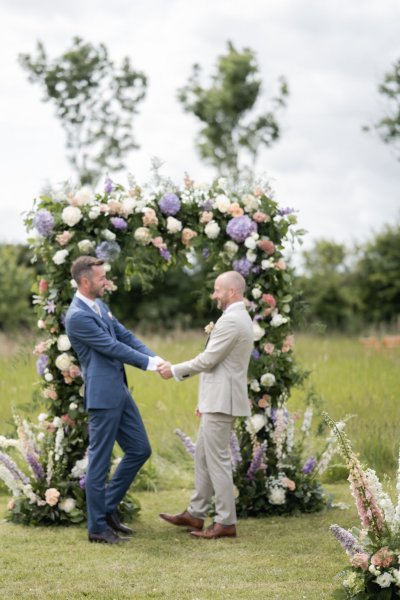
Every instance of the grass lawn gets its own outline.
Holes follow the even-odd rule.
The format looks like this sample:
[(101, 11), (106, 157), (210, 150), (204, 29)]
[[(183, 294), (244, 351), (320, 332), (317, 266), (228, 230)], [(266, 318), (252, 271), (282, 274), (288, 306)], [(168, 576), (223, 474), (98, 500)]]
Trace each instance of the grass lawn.
[[(291, 517), (240, 520), (238, 527), (238, 537), (234, 539), (204, 540), (193, 539), (185, 530), (168, 525), (158, 518), (158, 512), (181, 512), (190, 497), (190, 489), (176, 489), (157, 493), (141, 492), (136, 494), (142, 505), (141, 517), (134, 524), (135, 534), (132, 541), (117, 547), (88, 543), (86, 531), (83, 527), (57, 528), (32, 528), (0, 522), (0, 588), (2, 599), (78, 599), (109, 600), (151, 598), (173, 600), (265, 599), (278, 600), (318, 600), (329, 599), (336, 584), (333, 576), (347, 564), (346, 556), (329, 531), (329, 525), (336, 522), (346, 528), (358, 523), (346, 484), (326, 485), (327, 491), (335, 494), (335, 499), (350, 502), (351, 508), (347, 510), (332, 510), (324, 513)], [(4, 512), (6, 497), (0, 497), (0, 513)]]

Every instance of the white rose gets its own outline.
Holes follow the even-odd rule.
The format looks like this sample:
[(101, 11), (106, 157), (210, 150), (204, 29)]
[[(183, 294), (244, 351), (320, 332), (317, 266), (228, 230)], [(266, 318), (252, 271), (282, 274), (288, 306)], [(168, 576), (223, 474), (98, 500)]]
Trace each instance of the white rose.
[(116, 234), (108, 229), (103, 229), (105, 230), (102, 230), (101, 234), (104, 239), (108, 241), (114, 241), (116, 238)]
[(262, 375), (260, 379), (260, 382), (263, 387), (270, 387), (274, 385), (276, 381), (275, 375), (271, 373), (266, 373)]
[(259, 206), (259, 200), (254, 196), (250, 194), (247, 194), (249, 195), (245, 195), (242, 199), (242, 202), (244, 206), (244, 210), (247, 212), (253, 212), (257, 210)]
[(257, 287), (253, 288), (252, 292), (251, 292), (254, 299), (259, 299), (261, 297), (262, 293), (261, 289)]
[(231, 241), (227, 241), (224, 245), (224, 250), (227, 255), (231, 259), (235, 256), (237, 252), (239, 247), (238, 246), (235, 242)]
[(268, 499), (270, 504), (277, 505), (281, 505), (285, 503), (286, 497), (286, 493), (285, 489), (279, 486), (272, 486), (268, 494)]
[(48, 372), (45, 372), (44, 377), (45, 381), (50, 382), (54, 381), (53, 380), (53, 376), (50, 372), (46, 371)]
[(56, 265), (60, 265), (64, 263), (66, 259), (69, 254), (69, 251), (65, 249), (64, 250), (60, 250), (56, 252), (52, 259), (53, 261)]
[(83, 186), (80, 190), (78, 190), (74, 196), (77, 206), (81, 206), (85, 205), (90, 204), (94, 201), (94, 195), (91, 189), (87, 186)]
[(52, 422), (52, 425), (57, 428), (60, 428), (58, 427), (62, 426), (62, 422), (61, 418), (56, 416), (56, 418), (55, 416)]
[(94, 242), (91, 241), (87, 239), (85, 239), (78, 242), (78, 248), (81, 253), (85, 254), (93, 250), (94, 246)]
[(151, 241), (152, 237), (151, 231), (146, 227), (140, 227), (135, 230), (134, 235), (134, 239), (140, 244), (144, 246), (144, 245), (148, 245)]
[(170, 215), (167, 219), (167, 228), (168, 232), (172, 233), (176, 233), (182, 230), (182, 223), (177, 219), (171, 216)]
[(254, 237), (250, 236), (245, 239), (244, 244), (248, 249), (254, 250), (256, 247), (257, 243)]
[(261, 266), (262, 270), (267, 270), (273, 267), (273, 263), (271, 259), (264, 259), (263, 261), (262, 259)]
[(136, 200), (134, 198), (128, 197), (129, 198), (125, 198), (122, 202), (122, 214), (127, 217), (128, 216), (133, 213), (136, 204)]
[(252, 251), (251, 249), (247, 251), (246, 256), (246, 257), (249, 261), (254, 263), (256, 261), (257, 257), (257, 256), (253, 249)]
[(69, 350), (71, 348), (71, 344), (67, 335), (63, 334), (58, 337), (57, 342), (57, 347), (60, 352), (64, 352)]
[(288, 318), (284, 317), (280, 314), (278, 313), (274, 313), (273, 315), (270, 323), (272, 327), (278, 327), (288, 321)]
[(39, 423), (41, 423), (45, 421), (48, 417), (49, 416), (45, 413), (41, 413), (38, 415), (38, 419)]
[(266, 421), (265, 416), (262, 414), (258, 413), (245, 420), (247, 421), (246, 422), (246, 430), (252, 435), (254, 435), (264, 427), (265, 427)]
[(253, 379), (250, 383), (250, 389), (253, 391), (257, 392), (261, 390), (259, 383), (257, 379)]
[(253, 337), (254, 341), (259, 341), (265, 334), (265, 330), (259, 325), (257, 321), (253, 321)]
[(62, 501), (58, 503), (58, 507), (62, 510), (67, 513), (71, 512), (75, 507), (76, 503), (75, 499), (69, 497), (67, 498), (66, 498)]
[(78, 408), (78, 405), (76, 403), (72, 402), (69, 405), (69, 410), (74, 410)]
[(91, 220), (95, 220), (100, 214), (100, 210), (99, 206), (92, 206), (89, 211), (88, 216)]
[(225, 213), (226, 213), (231, 203), (229, 199), (223, 194), (221, 194), (216, 197), (214, 205), (220, 212)]
[(65, 223), (69, 226), (72, 227), (78, 223), (81, 219), (82, 218), (82, 214), (81, 210), (77, 207), (73, 206), (69, 206), (65, 208), (64, 208), (61, 214), (61, 217), (64, 223)]
[(220, 230), (218, 223), (213, 220), (211, 220), (206, 226), (204, 231), (209, 239), (215, 239), (218, 237)]
[(37, 327), (40, 329), (45, 329), (45, 324), (44, 320), (40, 319), (39, 319), (37, 323)]
[(69, 369), (73, 363), (72, 357), (68, 354), (68, 353), (64, 352), (58, 356), (55, 361), (55, 364), (58, 369), (62, 371), (65, 371)]
[(385, 572), (375, 578), (376, 583), (382, 588), (387, 588), (391, 586), (392, 581), (394, 581), (390, 573), (386, 572)]

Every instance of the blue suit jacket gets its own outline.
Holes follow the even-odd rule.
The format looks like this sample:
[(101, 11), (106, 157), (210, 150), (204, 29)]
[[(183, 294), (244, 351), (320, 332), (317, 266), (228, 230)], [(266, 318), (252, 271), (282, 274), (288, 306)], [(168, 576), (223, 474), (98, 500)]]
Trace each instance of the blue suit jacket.
[(102, 318), (97, 315), (89, 306), (75, 296), (67, 312), (65, 322), (66, 331), (72, 346), (78, 357), (85, 385), (84, 401), (87, 409), (96, 408), (115, 408), (127, 394), (126, 379), (123, 363), (127, 363), (144, 370), (148, 367), (148, 357), (155, 355), (149, 348), (118, 322), (103, 302), (98, 301), (101, 310)]

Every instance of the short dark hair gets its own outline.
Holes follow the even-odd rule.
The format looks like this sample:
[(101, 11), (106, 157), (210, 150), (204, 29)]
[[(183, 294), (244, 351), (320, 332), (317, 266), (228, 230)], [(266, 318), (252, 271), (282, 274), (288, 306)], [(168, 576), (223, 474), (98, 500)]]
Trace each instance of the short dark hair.
[(71, 273), (72, 277), (76, 282), (79, 285), (81, 282), (82, 277), (86, 276), (90, 279), (92, 267), (97, 266), (103, 266), (105, 261), (92, 256), (79, 256), (72, 264), (71, 269)]

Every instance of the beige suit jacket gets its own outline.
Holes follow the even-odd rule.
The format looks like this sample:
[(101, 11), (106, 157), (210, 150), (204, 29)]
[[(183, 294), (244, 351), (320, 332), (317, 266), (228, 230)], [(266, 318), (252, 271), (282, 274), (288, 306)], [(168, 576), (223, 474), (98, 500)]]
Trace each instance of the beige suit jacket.
[(243, 303), (234, 303), (228, 311), (223, 313), (216, 323), (205, 350), (193, 359), (174, 365), (174, 375), (181, 380), (196, 374), (200, 373), (199, 398), (198, 407), (201, 413), (213, 413), (217, 412), (235, 416), (250, 416), (251, 412), (248, 399), (247, 384), (247, 374), (253, 343), (253, 330), (252, 321)]

